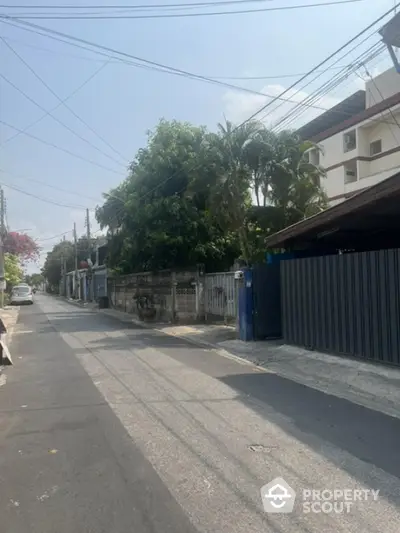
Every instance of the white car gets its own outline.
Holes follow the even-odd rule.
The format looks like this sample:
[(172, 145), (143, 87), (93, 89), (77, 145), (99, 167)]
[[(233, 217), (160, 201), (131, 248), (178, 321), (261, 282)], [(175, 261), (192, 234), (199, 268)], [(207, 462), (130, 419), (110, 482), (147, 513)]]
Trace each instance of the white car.
[(33, 295), (31, 287), (25, 284), (22, 284), (17, 286), (13, 287), (10, 300), (11, 305), (16, 304), (33, 304)]

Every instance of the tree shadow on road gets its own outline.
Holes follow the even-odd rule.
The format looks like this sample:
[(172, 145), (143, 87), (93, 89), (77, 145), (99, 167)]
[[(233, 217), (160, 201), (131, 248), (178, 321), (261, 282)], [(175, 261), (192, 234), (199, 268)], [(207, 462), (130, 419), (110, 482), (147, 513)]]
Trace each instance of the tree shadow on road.
[[(240, 393), (239, 399), (248, 407), (254, 410), (260, 415), (277, 424), (285, 431), (323, 455), (330, 461), (373, 489), (380, 487), (370, 485), (374, 476), (372, 471), (375, 466), (400, 479), (399, 445), (400, 420), (332, 395), (327, 394), (271, 373), (253, 373), (230, 375), (219, 378), (224, 383)], [(371, 465), (370, 477), (364, 468), (359, 468), (351, 461), (342, 462), (334, 446)], [(400, 505), (400, 482), (395, 493), (385, 494), (385, 496), (397, 505)], [(325, 443), (332, 445), (327, 447)]]

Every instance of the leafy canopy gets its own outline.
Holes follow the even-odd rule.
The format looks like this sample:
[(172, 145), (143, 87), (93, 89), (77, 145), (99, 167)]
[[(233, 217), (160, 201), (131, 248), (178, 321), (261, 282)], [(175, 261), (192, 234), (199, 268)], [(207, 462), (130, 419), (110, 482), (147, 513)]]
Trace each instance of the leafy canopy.
[(7, 289), (21, 282), (23, 278), (23, 271), (18, 257), (15, 255), (9, 253), (5, 253), (4, 261), (5, 273), (5, 278), (7, 285)]
[(307, 155), (310, 150), (320, 150), (317, 146), (302, 140), (293, 132), (285, 131), (276, 134), (255, 120), (237, 127), (230, 122), (219, 124), (215, 132), (186, 123), (161, 120), (155, 130), (149, 133), (146, 147), (139, 150), (129, 169), (129, 174), (123, 182), (107, 194), (103, 205), (97, 209), (96, 216), (102, 228), (107, 227), (109, 231), (108, 266), (120, 273), (168, 268), (183, 268), (203, 263), (208, 271), (226, 270), (238, 257), (248, 264), (263, 258), (265, 254), (264, 240), (266, 236), (326, 208), (328, 201), (321, 185), (324, 174), (323, 169), (310, 163)]
[(108, 265), (122, 273), (176, 267), (184, 268), (201, 263), (210, 269), (224, 269), (229, 267), (240, 252), (234, 234), (224, 230), (218, 225), (209, 208), (209, 195), (207, 191), (192, 192), (191, 188), (209, 162), (204, 160), (205, 152), (202, 148), (209, 134), (203, 128), (184, 123), (161, 120), (154, 133), (149, 133), (147, 147), (140, 150), (130, 167), (129, 177), (117, 188), (111, 191), (103, 206), (98, 209), (96, 215), (101, 226), (110, 228), (110, 236)]
[(29, 261), (36, 260), (39, 255), (39, 246), (31, 237), (24, 233), (12, 232), (8, 232), (5, 237), (4, 242), (4, 246), (5, 252), (16, 256), (23, 261)]

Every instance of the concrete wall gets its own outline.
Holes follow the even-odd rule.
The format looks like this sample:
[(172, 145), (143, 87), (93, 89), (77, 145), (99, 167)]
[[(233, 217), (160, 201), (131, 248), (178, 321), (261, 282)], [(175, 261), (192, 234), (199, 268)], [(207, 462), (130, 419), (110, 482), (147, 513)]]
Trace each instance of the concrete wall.
[(108, 280), (108, 294), (112, 307), (130, 313), (140, 320), (166, 322), (192, 322), (201, 318), (202, 313), (198, 299), (199, 276), (196, 271), (175, 272), (171, 271), (149, 272), (134, 274)]
[(373, 81), (371, 80), (366, 82), (366, 107), (368, 108), (399, 92), (400, 88), (400, 77), (394, 67), (375, 77)]

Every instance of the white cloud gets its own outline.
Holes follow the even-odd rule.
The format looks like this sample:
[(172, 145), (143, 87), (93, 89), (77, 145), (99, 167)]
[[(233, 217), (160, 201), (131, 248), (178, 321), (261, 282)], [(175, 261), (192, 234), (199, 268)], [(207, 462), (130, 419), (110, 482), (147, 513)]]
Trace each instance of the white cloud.
[[(259, 92), (270, 95), (266, 96), (254, 94), (234, 92), (230, 90), (226, 92), (223, 98), (226, 118), (237, 124), (246, 119), (276, 97), (280, 95), (286, 88), (281, 85), (274, 85), (270, 84), (263, 87)], [(279, 124), (279, 120), (289, 112), (295, 108), (296, 104), (309, 96), (307, 92), (292, 89), (283, 96), (284, 100), (277, 100), (263, 112), (256, 117), (271, 126)], [(343, 99), (331, 96), (325, 96), (314, 105), (318, 107), (303, 106), (301, 115), (287, 122), (287, 126), (291, 128), (296, 128), (309, 121), (338, 103)]]

